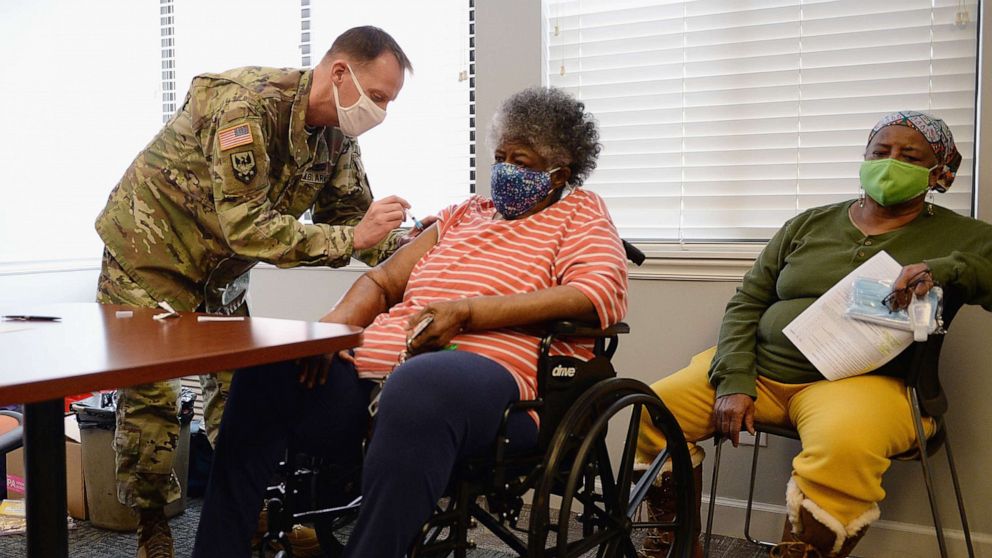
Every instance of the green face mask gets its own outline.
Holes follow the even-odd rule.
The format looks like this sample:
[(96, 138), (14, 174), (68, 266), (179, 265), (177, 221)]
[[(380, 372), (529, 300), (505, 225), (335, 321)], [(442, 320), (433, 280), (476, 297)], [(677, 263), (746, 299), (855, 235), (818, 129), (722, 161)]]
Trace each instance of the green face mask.
[(886, 159), (866, 160), (862, 162), (859, 173), (862, 186), (866, 194), (882, 206), (896, 205), (910, 200), (926, 192), (929, 188), (929, 174), (936, 166), (930, 169), (894, 159)]

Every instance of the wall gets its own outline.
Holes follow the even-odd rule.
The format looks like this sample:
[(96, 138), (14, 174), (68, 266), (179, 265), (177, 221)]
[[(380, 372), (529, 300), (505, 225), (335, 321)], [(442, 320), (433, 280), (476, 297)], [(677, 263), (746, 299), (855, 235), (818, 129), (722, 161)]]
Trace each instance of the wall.
[(0, 313), (6, 308), (22, 308), (27, 305), (68, 302), (91, 302), (95, 300), (96, 285), (99, 273), (98, 262), (86, 264), (53, 267), (35, 266), (28, 268), (11, 265), (0, 265)]
[[(621, 373), (650, 382), (683, 366), (693, 354), (714, 344), (724, 305), (736, 286), (736, 280), (674, 280), (652, 273), (652, 277), (635, 277), (631, 284), (630, 335), (624, 339), (616, 359)], [(992, 393), (992, 345), (988, 342), (992, 324), (992, 314), (971, 307), (961, 312), (943, 350), (944, 384), (952, 402), (949, 423), (957, 449), (956, 458), (980, 555), (992, 557), (992, 514), (988, 513), (992, 495), (992, 484), (986, 481), (987, 464), (992, 462), (992, 445), (980, 443), (992, 418), (987, 394)], [(501, 99), (524, 87), (541, 84), (541, 35), (540, 2), (533, 0), (503, 0), (476, 3), (477, 39), (477, 116), (482, 139), (488, 119)], [(858, 549), (861, 556), (936, 556), (936, 546), (929, 532), (932, 526), (918, 463), (896, 463), (884, 480), (888, 496), (883, 505), (883, 520), (874, 526)], [(327, 310), (361, 272), (361, 266), (336, 271), (316, 269), (279, 270), (261, 266), (252, 275), (251, 303), (255, 315), (316, 320)], [(49, 300), (91, 300), (97, 272), (90, 270), (6, 275), (0, 268), (0, 306), (18, 301), (31, 303)], [(784, 488), (795, 443), (774, 439), (763, 453), (758, 492), (757, 534), (774, 539), (781, 532)], [(750, 452), (730, 449), (723, 454), (716, 532), (740, 536), (742, 523), (741, 500), (745, 495)], [(979, 129), (979, 177), (992, 176), (992, 122), (986, 118)], [(944, 525), (958, 526), (944, 461), (936, 464)], [(488, 192), (489, 147), (480, 144), (478, 162), (479, 192)], [(992, 221), (992, 188), (979, 188), (979, 217)], [(953, 556), (962, 556), (959, 533), (951, 532)], [(982, 88), (982, 105), (992, 106), (988, 88)], [(982, 75), (992, 71), (985, 62)], [(983, 43), (983, 54), (991, 47)]]

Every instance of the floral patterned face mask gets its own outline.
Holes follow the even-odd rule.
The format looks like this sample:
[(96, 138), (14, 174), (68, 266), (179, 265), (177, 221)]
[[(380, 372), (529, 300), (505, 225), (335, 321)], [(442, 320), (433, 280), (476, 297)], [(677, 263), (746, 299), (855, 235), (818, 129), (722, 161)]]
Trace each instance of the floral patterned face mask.
[(497, 211), (507, 219), (513, 219), (523, 214), (546, 197), (552, 190), (551, 174), (561, 167), (556, 167), (547, 171), (538, 171), (520, 167), (511, 163), (494, 163), (491, 172), (491, 195)]

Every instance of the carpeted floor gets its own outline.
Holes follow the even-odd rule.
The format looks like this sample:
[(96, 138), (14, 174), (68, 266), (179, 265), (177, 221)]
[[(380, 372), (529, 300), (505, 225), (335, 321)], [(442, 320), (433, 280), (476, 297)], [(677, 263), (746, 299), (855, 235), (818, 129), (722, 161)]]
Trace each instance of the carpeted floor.
[[(78, 527), (69, 533), (69, 555), (73, 558), (126, 558), (136, 556), (136, 538), (134, 534), (108, 531), (93, 527), (87, 522), (79, 522)], [(190, 556), (202, 501), (198, 499), (189, 499), (186, 512), (174, 518), (170, 522), (175, 542), (175, 555), (184, 558)], [(711, 558), (760, 558), (768, 555), (745, 541), (726, 537), (714, 536), (711, 545)], [(479, 546), (468, 554), (472, 558), (507, 558), (515, 555), (486, 529), (480, 527), (474, 531), (472, 537)], [(26, 556), (25, 537), (21, 535), (0, 536), (0, 557), (9, 558)]]

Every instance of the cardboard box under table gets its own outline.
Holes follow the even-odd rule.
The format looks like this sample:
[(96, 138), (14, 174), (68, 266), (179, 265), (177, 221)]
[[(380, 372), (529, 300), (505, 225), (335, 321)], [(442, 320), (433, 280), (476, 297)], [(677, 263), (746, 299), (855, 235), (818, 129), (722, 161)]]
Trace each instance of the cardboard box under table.
[[(88, 518), (88, 514), (84, 480), (82, 453), (79, 428), (74, 415), (66, 416), (65, 423), (67, 506), (69, 515), (75, 519), (84, 520)], [(26, 489), (23, 447), (7, 454), (6, 459), (7, 476), (6, 481), (9, 499), (23, 499)]]

